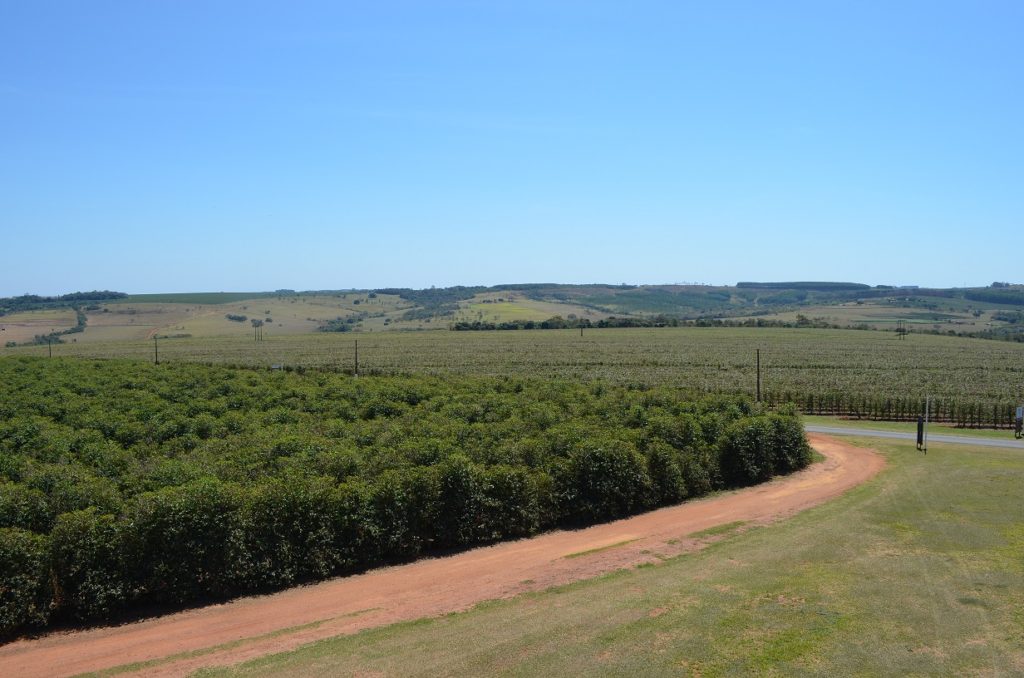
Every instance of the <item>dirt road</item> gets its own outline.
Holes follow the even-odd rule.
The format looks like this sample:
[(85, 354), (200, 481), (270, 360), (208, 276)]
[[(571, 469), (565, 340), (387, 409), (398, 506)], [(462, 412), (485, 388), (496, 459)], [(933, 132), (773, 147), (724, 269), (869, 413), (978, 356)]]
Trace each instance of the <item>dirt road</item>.
[(246, 598), (116, 627), (53, 634), (37, 639), (19, 641), (0, 647), (0, 676), (65, 676), (138, 662), (157, 660), (161, 663), (144, 668), (145, 675), (180, 676), (205, 666), (231, 664), (274, 652), (284, 651), (314, 640), (396, 622), (468, 609), (480, 601), (507, 597), (589, 577), (699, 548), (704, 542), (688, 535), (730, 522), (768, 523), (828, 500), (871, 478), (885, 466), (881, 455), (820, 434), (810, 434), (811, 444), (827, 459), (799, 473), (761, 485), (577, 531), (560, 531), (520, 540), (342, 578), (266, 596)]

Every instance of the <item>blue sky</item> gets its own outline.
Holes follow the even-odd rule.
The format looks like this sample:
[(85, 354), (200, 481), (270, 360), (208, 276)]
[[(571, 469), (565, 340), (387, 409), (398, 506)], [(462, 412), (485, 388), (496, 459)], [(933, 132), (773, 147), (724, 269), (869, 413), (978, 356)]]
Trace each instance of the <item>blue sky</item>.
[(436, 2), (71, 2), (0, 0), (0, 295), (108, 288), (130, 292), (349, 288), (526, 282), (733, 283), (739, 280), (829, 280), (946, 286), (1024, 279), (1024, 2), (596, 2), (592, 1)]

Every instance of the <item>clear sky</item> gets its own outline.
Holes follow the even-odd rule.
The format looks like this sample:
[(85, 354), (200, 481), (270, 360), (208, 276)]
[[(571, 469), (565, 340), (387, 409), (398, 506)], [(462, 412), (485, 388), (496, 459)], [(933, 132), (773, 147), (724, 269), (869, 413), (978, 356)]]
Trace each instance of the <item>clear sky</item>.
[(129, 292), (350, 288), (527, 282), (734, 283), (739, 280), (827, 280), (954, 287), (1024, 278), (1024, 1), (629, 2), (504, 0), (407, 2), (107, 1), (0, 0), (0, 295), (106, 288)]

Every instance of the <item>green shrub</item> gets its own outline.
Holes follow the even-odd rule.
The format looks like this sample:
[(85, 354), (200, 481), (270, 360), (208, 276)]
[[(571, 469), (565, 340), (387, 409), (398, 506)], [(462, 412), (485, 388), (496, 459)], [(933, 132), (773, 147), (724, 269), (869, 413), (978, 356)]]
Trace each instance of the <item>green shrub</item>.
[(723, 433), (719, 441), (720, 462), (724, 481), (729, 485), (747, 485), (765, 481), (778, 474), (788, 473), (806, 466), (811, 461), (811, 451), (799, 421), (795, 418), (773, 414), (739, 420), (730, 425)]
[(371, 531), (376, 552), (385, 560), (407, 560), (415, 557), (431, 544), (437, 532), (438, 486), (436, 474), (432, 469), (416, 467), (386, 471), (371, 485), (368, 510), (366, 514), (367, 529)]
[(374, 516), (373, 491), (360, 481), (349, 481), (336, 487), (331, 496), (331, 508), (333, 545), (332, 550), (337, 572), (351, 572), (367, 567), (378, 564), (383, 557), (377, 527), (373, 520)]
[(810, 464), (812, 459), (812, 451), (807, 441), (803, 427), (799, 420), (793, 416), (785, 416), (773, 414), (767, 417), (772, 427), (772, 441), (771, 445), (774, 451), (775, 467), (775, 474), (786, 474), (803, 468)]
[(40, 491), (21, 484), (9, 483), (0, 483), (0, 528), (9, 527), (21, 528), (39, 533), (45, 533), (50, 530), (53, 520), (46, 495)]
[(124, 607), (134, 594), (133, 582), (129, 581), (123, 538), (124, 525), (116, 520), (113, 515), (100, 515), (95, 508), (59, 515), (51, 535), (51, 552), (57, 599), (61, 613), (79, 620), (107, 618)]
[[(732, 396), (685, 400), (680, 389), (532, 379), (457, 377), (350, 377), (338, 374), (218, 368), (184, 364), (158, 366), (132, 362), (11, 358), (0, 360), (0, 376), (6, 390), (0, 401), (0, 525), (11, 538), (10, 563), (43, 552), (45, 566), (21, 573), (34, 579), (22, 589), (4, 589), (11, 622), (20, 628), (54, 618), (81, 620), (112, 617), (133, 604), (180, 604), (281, 587), (415, 557), (429, 550), (460, 548), (528, 535), (560, 525), (586, 525), (802, 468), (810, 454), (795, 414), (763, 415), (751, 401)], [(37, 594), (48, 603), (25, 607)]]
[(555, 479), (558, 489), (560, 515), (572, 523), (591, 523), (629, 515), (652, 505), (652, 484), (642, 457), (631, 444), (616, 439), (592, 439), (573, 451), (565, 462), (555, 468)]
[(44, 626), (49, 619), (53, 597), (49, 565), (48, 538), (23, 529), (15, 528), (0, 528), (0, 637), (9, 636), (24, 628)]
[(668, 444), (660, 441), (656, 441), (648, 447), (646, 454), (646, 463), (652, 486), (654, 504), (660, 506), (678, 503), (688, 496), (688, 491), (682, 470), (680, 466), (680, 453)]
[(485, 540), (484, 536), (487, 532), (485, 524), (485, 481), (483, 472), (475, 465), (463, 456), (453, 456), (437, 466), (438, 497), (437, 506), (437, 528), (436, 545), (444, 547), (455, 546), (463, 546)]
[(181, 603), (209, 596), (219, 597), (232, 592), (229, 578), (232, 543), (239, 533), (237, 528), (239, 501), (236, 492), (216, 481), (205, 479), (181, 487), (169, 488), (140, 495), (128, 511), (127, 554), (136, 569), (135, 579), (139, 582), (144, 597), (153, 601)]
[(96, 507), (107, 513), (117, 513), (121, 507), (122, 499), (115, 482), (107, 478), (98, 477), (88, 468), (80, 463), (35, 464), (26, 475), (25, 484), (29, 487), (43, 492), (46, 496), (50, 514), (57, 515), (62, 513)]
[(722, 478), (717, 450), (707, 447), (702, 447), (695, 450), (681, 452), (680, 465), (681, 472), (690, 497), (702, 496), (725, 486)]
[(550, 476), (540, 472), (531, 472), (524, 468), (498, 464), (482, 471), (483, 492), (481, 517), (477, 533), (479, 543), (509, 538), (518, 538), (534, 534), (544, 527), (546, 507), (542, 497), (550, 484)]
[(695, 449), (702, 444), (704, 435), (697, 417), (688, 413), (684, 413), (675, 416), (660, 414), (650, 418), (646, 436), (648, 440), (660, 440), (678, 450)]
[(775, 473), (774, 452), (772, 448), (773, 432), (771, 424), (766, 418), (758, 417), (734, 422), (724, 429), (719, 440), (719, 448), (720, 460), (723, 477), (727, 485), (745, 486), (770, 479)]
[(236, 530), (228, 563), (233, 588), (237, 590), (277, 588), (308, 580), (327, 577), (338, 568), (339, 562), (334, 550), (335, 495), (333, 485), (328, 481), (291, 478), (259, 486), (246, 492), (237, 516)]

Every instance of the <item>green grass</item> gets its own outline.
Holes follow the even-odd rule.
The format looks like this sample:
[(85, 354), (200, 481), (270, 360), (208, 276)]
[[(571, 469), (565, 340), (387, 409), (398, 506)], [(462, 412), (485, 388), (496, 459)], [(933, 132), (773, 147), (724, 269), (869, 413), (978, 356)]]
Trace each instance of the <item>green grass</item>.
[(509, 600), (482, 604), (469, 612), (385, 627), (314, 643), (291, 652), (265, 657), (229, 670), (207, 671), (205, 675), (402, 675), (646, 675), (1019, 675), (1024, 669), (1024, 506), (1018, 491), (1024, 479), (1024, 460), (1017, 452), (936, 445), (926, 457), (915, 452), (913, 445), (878, 440), (871, 442), (886, 454), (890, 465), (881, 476), (831, 502), (774, 525), (735, 534), (701, 551), (664, 562)]
[(747, 523), (745, 521), (736, 521), (711, 527), (688, 535), (690, 538), (699, 539), (724, 535), (735, 531)]
[(598, 312), (590, 308), (566, 302), (543, 301), (525, 297), (520, 294), (510, 292), (498, 293), (489, 292), (477, 295), (472, 299), (460, 303), (458, 311), (449, 321), (480, 321), (497, 323), (515, 321), (542, 321), (557, 316), (566, 318), (572, 315), (594, 321), (606, 317), (608, 313)]
[(540, 303), (521, 302), (483, 303), (467, 303), (460, 311), (459, 318), (468, 321), (479, 320), (491, 322), (505, 322), (519, 320), (527, 320), (542, 321), (550, 318), (556, 314), (542, 307)]
[(359, 616), (374, 611), (380, 608), (370, 608), (349, 613), (333, 618), (324, 619), (309, 623), (280, 629), (258, 636), (241, 639), (192, 651), (178, 653), (157, 659), (127, 664), (100, 671), (79, 674), (80, 678), (90, 677), (101, 678), (129, 673), (135, 673), (179, 660), (199, 657), (234, 648), (255, 640), (262, 640), (274, 638), (304, 630), (315, 628), (334, 620)]

